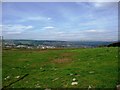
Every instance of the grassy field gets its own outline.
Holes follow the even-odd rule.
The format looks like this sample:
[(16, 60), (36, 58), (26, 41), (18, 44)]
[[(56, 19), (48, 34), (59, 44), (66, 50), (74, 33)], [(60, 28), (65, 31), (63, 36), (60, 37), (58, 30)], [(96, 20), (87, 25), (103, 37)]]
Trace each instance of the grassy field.
[[(89, 85), (93, 88), (112, 88), (116, 87), (117, 82), (118, 78), (118, 48), (113, 47), (105, 48), (107, 47), (103, 47), (101, 48), (96, 48), (76, 49), (71, 49), (51, 50), (3, 50), (3, 54), (2, 59), (3, 57), (2, 64), (3, 64), (2, 79), (3, 86), (6, 86), (22, 77), (23, 76), (27, 74), (29, 74), (29, 75), (17, 82), (8, 86), (11, 88), (88, 88)], [(71, 84), (74, 80), (72, 79), (76, 79), (75, 82), (79, 83), (76, 85), (71, 85)]]

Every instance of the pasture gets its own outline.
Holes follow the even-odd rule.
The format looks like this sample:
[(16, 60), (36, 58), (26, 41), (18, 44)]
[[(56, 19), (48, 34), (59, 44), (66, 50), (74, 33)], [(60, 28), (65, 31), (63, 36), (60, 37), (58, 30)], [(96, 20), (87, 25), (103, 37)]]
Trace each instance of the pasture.
[[(96, 88), (112, 88), (116, 87), (118, 79), (118, 48), (116, 47), (103, 47), (99, 48), (93, 48), (69, 49), (49, 50), (3, 50), (2, 61), (2, 79), (3, 87), (8, 85), (13, 82), (14, 82), (16, 83), (11, 84), (8, 88), (89, 88), (87, 87)], [(15, 82), (15, 81), (22, 77), (27, 74), (29, 74), (28, 75), (17, 82)], [(72, 83), (76, 82), (76, 84)]]

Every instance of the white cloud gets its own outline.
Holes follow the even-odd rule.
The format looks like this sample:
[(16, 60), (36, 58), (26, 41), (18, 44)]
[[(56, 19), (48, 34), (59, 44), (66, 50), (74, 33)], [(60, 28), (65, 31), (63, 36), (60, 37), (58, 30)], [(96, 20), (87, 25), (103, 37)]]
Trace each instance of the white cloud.
[(97, 30), (87, 30), (87, 32), (97, 32)]
[(43, 29), (52, 29), (56, 27), (51, 26), (45, 26), (47, 27), (43, 27)]
[(104, 5), (104, 3), (102, 2), (95, 2), (94, 5), (96, 7), (103, 7)]
[(29, 25), (24, 26), (26, 25), (2, 25), (2, 30), (3, 34), (19, 34), (25, 31), (26, 30), (32, 29), (34, 27)]
[[(73, 0), (49, 0), (51, 1), (47, 0), (3, 0), (3, 2), (73, 2)], [(92, 2), (96, 1), (101, 2), (118, 2), (120, 0), (74, 0), (74, 2)]]
[(49, 21), (53, 18), (48, 17), (38, 16), (33, 16), (35, 17), (30, 17), (24, 18), (18, 21), (20, 22), (33, 21), (43, 21), (41, 20), (45, 21)]
[(87, 30), (71, 31), (67, 32), (69, 31), (63, 30), (65, 31), (58, 30), (52, 29), (54, 30), (47, 30), (49, 31), (45, 30), (39, 31), (33, 32), (35, 31), (30, 32), (28, 31), (21, 34), (23, 35), (19, 34), (15, 34), (9, 35), (11, 34), (4, 36), (7, 37), (9, 39), (15, 39), (13, 38), (17, 39), (15, 38), (20, 39), (32, 39), (47, 40), (76, 40), (74, 41), (79, 40), (93, 40), (98, 41), (96, 40), (104, 41), (117, 40), (118, 37), (116, 36), (119, 35), (114, 32), (111, 33), (110, 30), (108, 33), (107, 30), (96, 30), (98, 29)]
[(85, 32), (92, 33), (100, 33), (105, 31), (103, 30), (98, 30), (93, 29), (89, 30), (85, 30)]
[(115, 7), (113, 8), (117, 7), (117, 3), (116, 5), (117, 1), (116, 3), (114, 2), (92, 2), (93, 6), (96, 8), (103, 8), (108, 7), (112, 8)]
[(88, 0), (86, 1), (93, 2), (119, 2), (119, 0)]
[(46, 19), (51, 20), (53, 18), (48, 18)]
[[(117, 2), (115, 3), (115, 2), (111, 2), (109, 1), (109, 2), (105, 2), (100, 0), (100, 1), (99, 0), (94, 0), (95, 1), (89, 2), (89, 4), (85, 4), (86, 3), (76, 2), (77, 5), (82, 5), (83, 4), (85, 6), (89, 8), (91, 8), (91, 5), (92, 5), (92, 7), (94, 7), (94, 9), (97, 9), (97, 8), (100, 9), (100, 8), (110, 7), (110, 8), (117, 7), (117, 5), (116, 5)], [(84, 4), (85, 4), (85, 5)]]

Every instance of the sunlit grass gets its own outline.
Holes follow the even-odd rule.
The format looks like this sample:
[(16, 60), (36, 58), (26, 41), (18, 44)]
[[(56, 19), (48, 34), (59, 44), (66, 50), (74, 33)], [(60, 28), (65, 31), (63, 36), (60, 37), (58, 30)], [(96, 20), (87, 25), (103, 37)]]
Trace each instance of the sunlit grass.
[[(18, 80), (18, 79), (26, 74), (30, 74), (28, 76), (21, 80), (11, 85), (10, 87), (15, 88), (87, 88), (90, 86), (93, 88), (113, 88), (116, 86), (118, 77), (118, 48), (110, 47), (112, 48), (106, 48), (101, 47), (103, 48), (97, 48), (77, 49), (72, 49), (52, 50), (46, 50), (42, 51), (38, 50), (31, 50), (33, 51), (27, 50), (3, 50), (3, 75), (2, 79), (3, 83), (3, 87), (14, 81)], [(72, 81), (73, 83), (73, 78), (75, 78), (77, 83), (79, 83), (76, 85), (71, 85)], [(19, 78), (15, 77), (19, 76)], [(9, 78), (6, 77), (10, 76), (9, 77)], [(58, 60), (57, 62), (55, 61)]]

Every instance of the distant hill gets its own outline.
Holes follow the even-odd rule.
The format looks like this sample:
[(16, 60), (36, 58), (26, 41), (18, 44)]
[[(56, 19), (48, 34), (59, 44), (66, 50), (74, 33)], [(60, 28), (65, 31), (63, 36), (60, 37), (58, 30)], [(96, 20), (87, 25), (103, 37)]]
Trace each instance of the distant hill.
[(107, 45), (109, 47), (120, 47), (120, 42), (117, 42)]
[(4, 45), (5, 44), (9, 44), (22, 45), (34, 46), (43, 45), (51, 46), (60, 47), (67, 47), (72, 48), (87, 47), (95, 47), (102, 46), (106, 46), (114, 42), (97, 41), (62, 41), (48, 40), (3, 40)]

